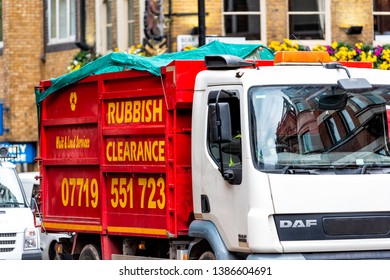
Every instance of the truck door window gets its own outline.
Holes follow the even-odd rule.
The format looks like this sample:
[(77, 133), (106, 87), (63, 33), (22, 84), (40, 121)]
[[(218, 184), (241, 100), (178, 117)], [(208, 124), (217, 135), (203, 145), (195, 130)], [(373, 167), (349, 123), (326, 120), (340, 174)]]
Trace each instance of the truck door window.
[[(242, 162), (241, 147), (241, 136), (240, 113), (240, 104), (237, 91), (231, 91), (231, 96), (228, 94), (224, 94), (220, 95), (218, 102), (220, 104), (227, 104), (230, 110), (231, 136), (231, 141), (224, 141), (224, 143), (221, 143), (221, 151), (220, 148), (219, 143), (211, 140), (210, 129), (210, 122), (208, 125), (208, 137), (207, 137), (209, 152), (212, 158), (219, 167), (221, 167), (221, 160), (220, 156), (222, 156), (223, 169), (233, 170), (234, 175), (236, 178), (230, 183), (237, 184), (241, 182), (241, 166)], [(212, 91), (209, 95), (209, 104), (215, 103), (218, 91)]]

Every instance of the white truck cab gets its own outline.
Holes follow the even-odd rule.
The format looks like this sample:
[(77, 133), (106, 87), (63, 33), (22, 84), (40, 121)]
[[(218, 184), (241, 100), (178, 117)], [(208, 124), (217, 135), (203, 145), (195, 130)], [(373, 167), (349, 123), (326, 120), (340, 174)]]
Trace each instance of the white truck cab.
[[(390, 254), (390, 189), (388, 184), (390, 169), (390, 95), (389, 72), (375, 69), (347, 68), (337, 63), (284, 65), (226, 70), (221, 62), (214, 68), (202, 72), (197, 76), (193, 106), (192, 139), (192, 149), (193, 181), (194, 213), (197, 220), (191, 224), (189, 235), (207, 239), (216, 257), (220, 259), (238, 258), (243, 255), (248, 259), (357, 259), (388, 258)], [(235, 135), (239, 135), (239, 141), (235, 145)]]
[[(42, 260), (53, 260), (59, 258), (56, 251), (56, 246), (60, 239), (68, 239), (72, 236), (70, 234), (64, 233), (55, 234), (46, 232), (44, 226), (41, 221), (40, 213), (36, 217), (36, 223), (41, 226), (40, 237), (40, 247), (42, 251)], [(27, 199), (33, 202), (36, 196), (40, 190), (39, 172), (34, 171), (32, 172), (22, 172), (18, 174), (26, 194)]]
[[(42, 259), (42, 253), (39, 246), (40, 242), (39, 231), (34, 222), (34, 216), (30, 206), (30, 200), (27, 200), (20, 180), (16, 171), (14, 164), (4, 161), (0, 161), (0, 260), (38, 260)], [(3, 146), (0, 150), (1, 160), (6, 160), (8, 152)]]

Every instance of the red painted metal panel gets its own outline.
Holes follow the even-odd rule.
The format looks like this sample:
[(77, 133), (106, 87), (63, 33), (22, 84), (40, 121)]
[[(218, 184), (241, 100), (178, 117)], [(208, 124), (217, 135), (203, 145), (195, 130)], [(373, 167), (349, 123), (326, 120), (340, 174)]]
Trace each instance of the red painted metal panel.
[(84, 232), (90, 224), (100, 225), (100, 218), (101, 206), (104, 201), (102, 198), (102, 187), (99, 181), (99, 170), (98, 166), (83, 166), (81, 169), (80, 166), (62, 166), (46, 166), (43, 181), (44, 179), (44, 205), (43, 210), (44, 220), (44, 224), (47, 229), (58, 228), (63, 229), (72, 229), (72, 227), (68, 227), (67, 224), (77, 224), (77, 229)]
[(46, 127), (46, 144), (47, 152), (46, 159), (72, 159), (77, 158), (79, 159), (98, 158), (99, 153), (98, 146), (97, 127), (94, 123), (93, 125), (66, 125)]
[(93, 83), (79, 83), (63, 89), (58, 92), (47, 97), (46, 102), (43, 103), (44, 105), (43, 109), (46, 113), (45, 119), (52, 119), (73, 118), (91, 116), (97, 116), (98, 114), (97, 82)]
[(122, 234), (157, 236), (166, 237), (166, 221), (165, 217), (167, 200), (166, 183), (165, 177), (161, 175), (155, 175), (148, 173), (139, 174), (135, 173), (112, 173), (106, 175), (107, 197), (107, 211), (108, 219), (107, 226), (108, 232)]

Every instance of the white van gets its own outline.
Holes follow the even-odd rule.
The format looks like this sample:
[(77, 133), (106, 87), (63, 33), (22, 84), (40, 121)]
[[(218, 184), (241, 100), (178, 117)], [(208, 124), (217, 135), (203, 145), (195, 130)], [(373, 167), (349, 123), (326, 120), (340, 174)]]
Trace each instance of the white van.
[[(70, 235), (66, 234), (49, 234), (44, 232), (44, 223), (40, 232), (40, 247), (42, 251), (42, 258), (45, 260), (52, 260), (56, 259), (56, 253), (55, 246), (59, 239), (60, 238), (70, 238)], [(38, 193), (40, 188), (38, 177), (40, 172), (20, 172), (19, 175), (21, 181), (27, 197), (32, 201), (33, 201), (35, 197)], [(40, 218), (38, 214), (37, 221), (40, 225)]]
[[(14, 164), (8, 162), (0, 161), (0, 259), (7, 260), (38, 260), (42, 259), (42, 253), (39, 247), (40, 241), (39, 229), (35, 227), (34, 216), (30, 206), (30, 201), (27, 197), (24, 191), (15, 168)], [(6, 160), (2, 153), (1, 160)]]

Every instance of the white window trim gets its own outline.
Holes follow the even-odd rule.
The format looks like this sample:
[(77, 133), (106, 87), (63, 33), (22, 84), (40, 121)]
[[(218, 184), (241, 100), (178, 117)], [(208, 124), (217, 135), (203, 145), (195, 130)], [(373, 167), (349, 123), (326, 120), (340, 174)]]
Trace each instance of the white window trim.
[(103, 26), (101, 18), (102, 18), (103, 1), (95, 1), (95, 9), (96, 13), (95, 18), (96, 34), (95, 32), (96, 40), (96, 52), (99, 53), (103, 53), (103, 49), (102, 44), (103, 40), (102, 39), (102, 26)]
[(118, 29), (117, 32), (118, 44), (118, 48), (120, 51), (124, 51), (128, 49), (127, 38), (128, 31), (127, 22), (127, 18), (128, 0), (117, 0), (117, 9), (118, 13), (117, 18), (117, 25)]
[[(302, 44), (311, 48), (317, 46), (318, 44), (323, 45), (327, 45), (331, 44), (331, 24), (332, 26), (331, 19), (331, 0), (324, 0), (325, 2), (325, 11), (323, 12), (291, 12), (287, 10), (287, 33), (286, 38), (288, 38), (290, 33), (289, 26), (289, 16), (292, 15), (303, 15), (308, 14), (306, 15), (319, 14), (324, 14), (325, 16), (325, 39), (323, 40), (295, 40), (300, 44)], [(287, 8), (288, 10), (288, 6), (287, 4)]]
[[(51, 45), (64, 43), (75, 42), (76, 38), (76, 34), (72, 35), (70, 33), (70, 24), (71, 20), (70, 9), (70, 0), (67, 0), (67, 37), (62, 39), (58, 38), (60, 32), (59, 27), (58, 18), (59, 20), (59, 9), (58, 0), (57, 1), (57, 6), (56, 13), (57, 23), (56, 28), (57, 38), (51, 38), (51, 1), (47, 0), (47, 9), (48, 29), (48, 44)], [(75, 0), (75, 4), (76, 6), (76, 2)]]
[(118, 13), (117, 20), (117, 24), (118, 28), (117, 33), (118, 43), (118, 47), (120, 51), (125, 51), (129, 49), (130, 45), (129, 46), (129, 41), (130, 41), (128, 37), (129, 32), (128, 28), (130, 22), (135, 23), (135, 20), (132, 20), (128, 19), (128, 10), (129, 0), (117, 0), (117, 9)]
[(145, 1), (140, 1), (139, 8), (139, 31), (140, 37), (139, 35), (140, 42), (143, 42), (144, 38), (146, 37), (144, 31), (144, 19), (146, 6), (145, 5)]
[(99, 0), (95, 2), (96, 16), (95, 20), (96, 28), (96, 52), (101, 54), (105, 54), (112, 50), (107, 50), (107, 29), (106, 31), (107, 23), (107, 18), (106, 20), (107, 14), (106, 16), (107, 11), (105, 0)]
[(227, 15), (259, 15), (260, 17), (260, 21), (261, 25), (260, 30), (260, 34), (259, 34), (261, 39), (257, 40), (247, 40), (246, 42), (250, 43), (267, 44), (267, 29), (266, 22), (267, 24), (266, 17), (266, 0), (261, 0), (263, 1), (257, 0), (260, 1), (260, 11), (254, 11), (228, 12), (224, 12), (224, 5), (223, 1), (221, 1), (222, 17), (222, 35), (226, 37), (225, 30), (225, 25), (224, 16)]

